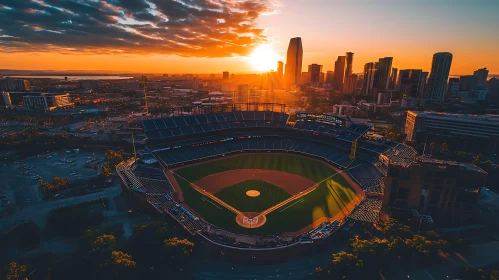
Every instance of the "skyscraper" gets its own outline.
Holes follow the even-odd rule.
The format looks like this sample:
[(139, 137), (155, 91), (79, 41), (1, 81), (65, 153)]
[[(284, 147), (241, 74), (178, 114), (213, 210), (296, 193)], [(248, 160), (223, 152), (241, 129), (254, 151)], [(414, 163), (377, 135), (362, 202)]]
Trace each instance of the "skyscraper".
[(284, 63), (282, 61), (278, 61), (277, 71), (277, 75), (279, 79), (282, 79), (283, 75), (284, 67)]
[(346, 55), (346, 67), (345, 76), (347, 77), (351, 75), (352, 75), (353, 71), (352, 65), (353, 63), (353, 57), (354, 53), (350, 52), (347, 52)]
[(229, 72), (228, 71), (224, 71), (223, 74), (223, 78), (224, 80), (229, 79)]
[(355, 74), (353, 74), (346, 77), (345, 80), (343, 93), (346, 94), (352, 94), (355, 92), (357, 81), (358, 76)]
[(335, 63), (334, 78), (333, 85), (337, 91), (343, 91), (343, 86), (346, 70), (346, 57), (344, 56), (338, 56), (338, 58)]
[(390, 75), (389, 89), (391, 90), (395, 90), (397, 83), (398, 73), (398, 69), (396, 68), (392, 68), (391, 77)]
[(334, 71), (327, 71), (326, 76), (326, 82), (332, 84), (333, 84), (334, 80)]
[(301, 83), (302, 66), (303, 52), (301, 37), (291, 38), (288, 48), (287, 53), (286, 68), (285, 72), (286, 82), (289, 87), (291, 87), (302, 84)]
[(477, 78), (477, 85), (480, 86), (485, 86), (486, 84), (489, 71), (487, 68), (481, 68), (483, 69), (479, 69), (475, 71), (474, 72), (474, 76), (478, 77)]
[(460, 79), (458, 78), (450, 78), (448, 84), (447, 91), (447, 95), (448, 97), (452, 97), (456, 96), (456, 95), (459, 90)]
[(434, 54), (432, 63), (432, 67), (429, 79), (428, 80), (428, 90), (427, 94), (426, 99), (437, 102), (442, 103), (450, 71), (452, 60), (453, 57), (451, 53), (444, 52)]
[(375, 62), (369, 62), (371, 63), (366, 63), (364, 67), (364, 77), (363, 84), (361, 92), (362, 95), (366, 96), (370, 94), (370, 90), (373, 88), (375, 72), (376, 72), (377, 63)]
[(316, 64), (312, 64), (308, 66), (308, 78), (309, 76), (308, 82), (315, 84), (321, 82), (322, 70), (323, 66), (321, 65)]
[(380, 58), (377, 65), (377, 69), (375, 74), (374, 83), (373, 87), (376, 88), (381, 91), (382, 90), (387, 90), (389, 87), (390, 77), (392, 73), (392, 69), (393, 57), (383, 57), (385, 58)]
[(459, 91), (463, 91), (470, 92), (470, 93), (474, 91), (478, 85), (478, 77), (475, 75), (467, 75), (463, 76), (460, 76), (459, 82), (460, 80), (459, 87)]
[(420, 92), (420, 98), (424, 98), (422, 97), (426, 96), (427, 91), (428, 79), (428, 72), (422, 72), (420, 80), (420, 88), (419, 86)]
[(406, 69), (404, 70), (400, 70), (399, 73), (398, 83), (397, 88), (401, 91), (402, 96), (407, 97), (421, 98), (423, 93), (425, 81), (426, 78), (421, 69)]

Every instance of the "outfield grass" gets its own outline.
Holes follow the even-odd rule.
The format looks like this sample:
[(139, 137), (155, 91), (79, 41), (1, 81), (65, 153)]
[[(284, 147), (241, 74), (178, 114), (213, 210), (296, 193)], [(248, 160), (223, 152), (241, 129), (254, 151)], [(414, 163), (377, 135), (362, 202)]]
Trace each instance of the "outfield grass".
[[(215, 196), (242, 212), (261, 212), (291, 197), (291, 195), (281, 188), (262, 180), (247, 180), (223, 189), (215, 193)], [(255, 190), (260, 192), (260, 195), (256, 197), (250, 197), (245, 193), (250, 190)]]
[[(333, 217), (356, 196), (355, 191), (345, 179), (328, 166), (320, 162), (300, 156), (294, 155), (270, 154), (242, 154), (238, 156), (193, 166), (184, 167), (176, 172), (177, 181), (183, 193), (184, 201), (206, 220), (216, 226), (239, 233), (267, 234), (296, 231), (312, 223), (316, 220), (323, 217)], [(291, 202), (268, 214), (266, 224), (261, 227), (253, 229), (247, 229), (239, 226), (235, 221), (235, 214), (191, 188), (189, 182), (193, 182), (211, 174), (238, 169), (262, 169), (282, 171), (302, 176), (320, 184), (317, 189), (297, 200)], [(190, 181), (183, 180), (180, 176)]]

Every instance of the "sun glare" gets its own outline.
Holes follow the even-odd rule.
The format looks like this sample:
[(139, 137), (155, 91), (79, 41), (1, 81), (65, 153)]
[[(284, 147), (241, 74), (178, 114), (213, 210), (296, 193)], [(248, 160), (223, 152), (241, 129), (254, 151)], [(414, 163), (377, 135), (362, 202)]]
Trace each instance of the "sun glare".
[(265, 71), (276, 70), (277, 66), (277, 62), (279, 59), (279, 57), (274, 51), (270, 45), (261, 45), (256, 47), (252, 53), (249, 57), (249, 60), (252, 66), (255, 70), (264, 72)]

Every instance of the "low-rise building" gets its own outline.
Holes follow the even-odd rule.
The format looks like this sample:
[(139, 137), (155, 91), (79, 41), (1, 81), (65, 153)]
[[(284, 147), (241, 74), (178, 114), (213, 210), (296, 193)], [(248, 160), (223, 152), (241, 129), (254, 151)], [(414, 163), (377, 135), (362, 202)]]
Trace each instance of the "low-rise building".
[(24, 91), (29, 90), (30, 86), (30, 85), (28, 80), (20, 79), (14, 79), (10, 78), (6, 77), (8, 78), (0, 79), (0, 92), (5, 91), (9, 92), (10, 91)]
[(471, 222), (476, 215), (480, 189), (485, 185), (487, 174), (484, 170), (472, 164), (430, 159), (420, 157), (408, 166), (389, 164), (384, 190), (383, 205), (384, 211), (395, 217), (416, 210), (420, 213), (431, 216), (437, 223), (444, 224), (459, 225)]
[(31, 93), (23, 97), (23, 101), (26, 108), (35, 109), (39, 110), (50, 111), (61, 108), (64, 108), (72, 105), (71, 99), (69, 93), (63, 94), (41, 93)]
[(499, 148), (499, 115), (480, 115), (458, 114), (431, 112), (426, 112), (408, 111), (405, 127), (405, 132), (409, 141), (428, 142), (432, 141), (439, 142), (445, 142), (457, 149), (468, 151), (484, 152), (485, 151), (495, 153)]

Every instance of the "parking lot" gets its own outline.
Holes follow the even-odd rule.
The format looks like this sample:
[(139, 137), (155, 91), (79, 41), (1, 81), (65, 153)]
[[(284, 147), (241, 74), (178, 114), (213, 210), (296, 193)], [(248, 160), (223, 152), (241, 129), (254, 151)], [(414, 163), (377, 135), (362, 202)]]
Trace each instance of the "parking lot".
[(71, 151), (61, 150), (61, 151), (46, 153), (11, 164), (4, 163), (0, 171), (0, 175), (2, 179), (0, 182), (0, 209), (2, 216), (14, 213), (22, 208), (41, 202), (42, 196), (38, 189), (40, 179), (44, 181), (51, 181), (55, 176), (71, 178), (71, 181), (81, 179), (93, 177), (99, 173), (99, 168), (95, 169), (93, 167), (102, 165), (105, 155), (105, 151), (90, 151), (80, 150), (79, 152), (72, 150)]

